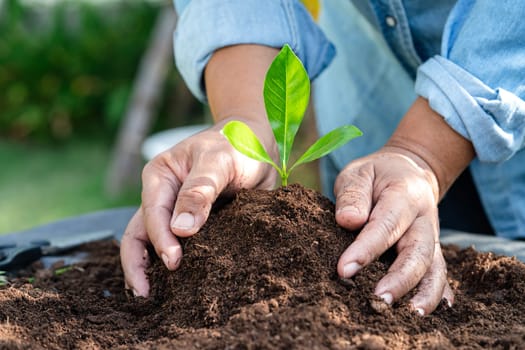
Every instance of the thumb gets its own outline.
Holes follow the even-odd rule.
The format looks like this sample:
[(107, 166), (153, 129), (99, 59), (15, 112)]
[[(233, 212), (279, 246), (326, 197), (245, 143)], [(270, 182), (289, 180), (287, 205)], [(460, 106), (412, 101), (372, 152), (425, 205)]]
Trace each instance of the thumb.
[(337, 223), (343, 227), (350, 230), (356, 230), (362, 227), (368, 220), (372, 206), (373, 197), (374, 175), (373, 165), (369, 163), (361, 165), (355, 165), (351, 163), (338, 175), (334, 187), (334, 192), (336, 199), (336, 211), (335, 215)]
[[(174, 234), (180, 237), (187, 237), (192, 235), (199, 231), (206, 221), (209, 215), (212, 205), (220, 194), (228, 184), (228, 177), (226, 173), (231, 169), (227, 164), (215, 162), (201, 162), (206, 164), (203, 167), (197, 164), (192, 168), (179, 190), (172, 217), (170, 224), (171, 230)], [(221, 169), (217, 168), (219, 163)], [(212, 167), (213, 163), (216, 166)]]

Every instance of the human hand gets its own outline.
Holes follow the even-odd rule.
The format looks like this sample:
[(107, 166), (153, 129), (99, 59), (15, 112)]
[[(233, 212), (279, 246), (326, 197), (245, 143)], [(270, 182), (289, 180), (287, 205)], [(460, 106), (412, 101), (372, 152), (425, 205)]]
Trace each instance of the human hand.
[[(221, 128), (230, 119), (225, 119), (210, 128), (185, 140), (151, 160), (144, 168), (142, 178), (143, 183), (142, 204), (129, 223), (122, 238), (120, 253), (127, 288), (133, 289), (133, 294), (148, 297), (149, 287), (145, 271), (149, 262), (147, 246), (151, 244), (168, 269), (174, 270), (179, 266), (182, 256), (182, 248), (177, 237), (187, 237), (196, 233), (206, 221), (212, 206), (218, 196), (232, 194), (242, 188), (271, 188), (275, 185), (276, 173), (269, 165), (255, 161), (234, 150), (227, 140), (220, 132)], [(259, 126), (253, 121), (244, 121), (255, 130), (261, 130), (267, 126)]]
[(337, 267), (339, 275), (344, 278), (350, 278), (366, 265), (375, 260), (390, 247), (396, 246), (397, 256), (387, 273), (377, 284), (375, 293), (390, 305), (417, 286), (417, 292), (410, 301), (416, 311), (422, 315), (431, 313), (444, 297), (451, 306), (455, 298), (447, 281), (446, 264), (442, 254), (439, 242), (439, 224), (437, 208), (439, 197), (438, 180), (430, 167), (417, 155), (403, 148), (388, 146), (373, 154), (350, 163), (339, 175), (336, 181), (334, 190), (336, 197), (336, 220), (342, 226), (350, 230), (362, 229), (356, 239), (344, 252), (340, 258)]

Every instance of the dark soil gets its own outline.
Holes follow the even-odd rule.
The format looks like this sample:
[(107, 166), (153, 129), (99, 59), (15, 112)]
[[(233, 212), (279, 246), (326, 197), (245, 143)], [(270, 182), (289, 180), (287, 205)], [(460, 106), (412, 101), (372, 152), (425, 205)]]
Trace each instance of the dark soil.
[(23, 276), (0, 289), (0, 348), (11, 349), (406, 349), (483, 349), (488, 348), (525, 349), (525, 265), (515, 259), (444, 246), (449, 269), (449, 278), (456, 295), (456, 305), (450, 308), (443, 302), (433, 314), (421, 317), (408, 308), (405, 299), (389, 307), (372, 295), (374, 286), (387, 269), (392, 256), (385, 255), (351, 280), (341, 281), (334, 272), (338, 256), (353, 239), (353, 235), (337, 226), (334, 219), (332, 203), (315, 192), (294, 185), (274, 191), (243, 191), (230, 203), (215, 211), (201, 232), (183, 242), (185, 253), (181, 267), (175, 272), (169, 272), (155, 259), (149, 271), (152, 288), (150, 299), (134, 298), (124, 291), (117, 243), (105, 242), (83, 246), (90, 254), (89, 260), (78, 264), (60, 274), (33, 266), (31, 284)]

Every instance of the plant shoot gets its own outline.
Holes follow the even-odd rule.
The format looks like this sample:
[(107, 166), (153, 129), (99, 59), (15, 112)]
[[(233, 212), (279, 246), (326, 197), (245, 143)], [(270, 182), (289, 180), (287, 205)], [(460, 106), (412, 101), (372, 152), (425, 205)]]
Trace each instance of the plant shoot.
[(221, 131), (236, 150), (253, 159), (270, 164), (276, 169), (280, 176), (282, 186), (286, 186), (291, 172), (299, 165), (321, 158), (354, 138), (362, 135), (361, 131), (353, 125), (348, 125), (336, 128), (319, 139), (312, 145), (289, 167), (289, 158), (294, 140), (309, 103), (310, 91), (310, 81), (307, 73), (302, 63), (289, 46), (286, 44), (273, 61), (265, 77), (263, 95), (266, 111), (279, 151), (279, 160), (280, 166), (275, 163), (255, 134), (247, 125), (239, 121), (232, 121), (226, 124)]

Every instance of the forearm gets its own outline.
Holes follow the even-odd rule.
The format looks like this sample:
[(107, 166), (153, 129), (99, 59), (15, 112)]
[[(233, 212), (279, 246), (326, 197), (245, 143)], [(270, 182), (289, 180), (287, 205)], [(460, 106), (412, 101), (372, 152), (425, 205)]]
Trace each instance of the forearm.
[(258, 45), (237, 45), (220, 49), (214, 53), (205, 70), (205, 86), (210, 107), (214, 119), (217, 123), (225, 119), (240, 118), (249, 123), (256, 125), (259, 130), (254, 130), (267, 146), (273, 143), (273, 135), (269, 124), (267, 120), (263, 96), (263, 90), (265, 75), (272, 61), (279, 51), (270, 47)]
[(440, 200), (455, 180), (468, 165), (474, 157), (475, 153), (471, 142), (456, 132), (445, 122), (443, 118), (430, 107), (426, 99), (418, 97), (403, 119), (385, 147), (395, 147), (403, 151), (407, 151), (417, 156), (428, 165), (435, 175), (438, 185)]

